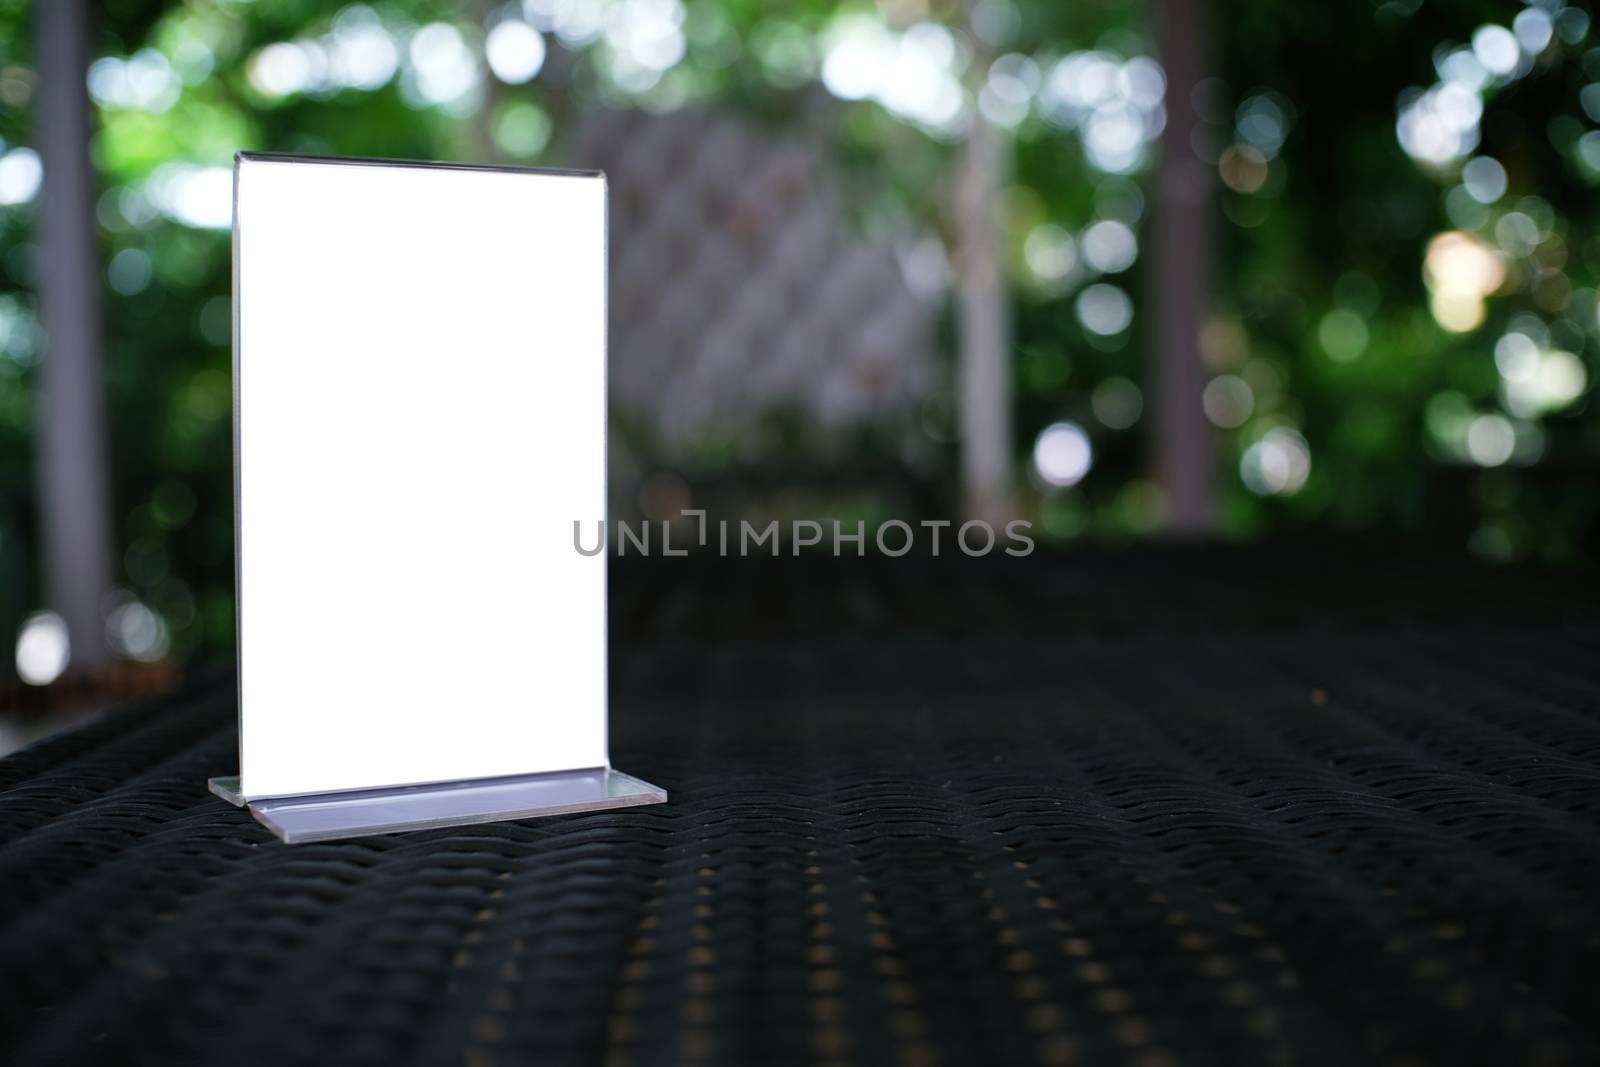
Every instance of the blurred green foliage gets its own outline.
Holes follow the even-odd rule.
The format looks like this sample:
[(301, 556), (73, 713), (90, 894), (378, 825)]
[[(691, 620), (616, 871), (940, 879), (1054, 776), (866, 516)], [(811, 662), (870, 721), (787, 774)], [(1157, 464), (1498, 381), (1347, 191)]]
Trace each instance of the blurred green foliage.
[[(1031, 478), (1025, 502), (1048, 538), (1121, 537), (1159, 530), (1164, 503), (1147, 475), (1149, 318), (1161, 303), (1124, 238), (1151, 240), (1153, 129), (1131, 60), (1156, 56), (1145, 3), (981, 0), (969, 22), (950, 0), (769, 4), (729, 0), (531, 0), (527, 3), (281, 0), (104, 0), (94, 29), (98, 213), (106, 266), (108, 379), (123, 581), (167, 620), (175, 655), (226, 648), (232, 637), (228, 229), (216, 195), (235, 150), (560, 164), (585, 107), (709, 105), (778, 128), (802, 126), (832, 146), (856, 225), (873, 234), (925, 234), (934, 261), (949, 257), (951, 173), (962, 121), (940, 111), (938, 79), (917, 99), (905, 87), (935, 68), (988, 99), (1015, 148), (1003, 210), (1014, 295), (1018, 467), (1026, 468), (1039, 432), (1064, 419), (1086, 429), (1095, 465), (1072, 487)], [(1335, 5), (1219, 0), (1211, 5), (1210, 80), (1196, 99), (1218, 196), (1215, 312), (1204, 334), (1217, 436), (1218, 529), (1237, 538), (1301, 526), (1426, 539), (1500, 558), (1589, 559), (1597, 521), (1600, 424), (1593, 412), (1600, 163), (1600, 53), (1585, 10), (1559, 3), (1393, 0)], [(30, 143), (35, 87), (27, 5), (10, 0), (0, 10), (0, 299), (0, 587), (13, 617), (39, 599), (30, 581), (33, 380), (40, 339), (33, 309), (32, 195), (7, 195), (5, 161)], [(1455, 230), (1467, 234), (1445, 274), (1497, 262), (1502, 275), (1478, 303), (1423, 279), (1431, 241)], [(522, 19), (541, 31), (543, 64), (524, 82), (530, 38), (508, 35), (497, 66), (490, 31)], [(870, 58), (922, 52), (866, 82), (847, 45)], [(952, 399), (945, 395), (925, 415), (929, 435), (949, 446)], [(1118, 120), (1142, 116), (1145, 141), (1116, 159)], [(1124, 112), (1095, 112), (1093, 79), (1112, 76)], [(1438, 105), (1411, 146), (1396, 133), (1409, 109)], [(1132, 299), (1131, 323), (1097, 333), (1096, 306), (1116, 325), (1120, 294)], [(1507, 35), (1521, 51), (1498, 71)]]

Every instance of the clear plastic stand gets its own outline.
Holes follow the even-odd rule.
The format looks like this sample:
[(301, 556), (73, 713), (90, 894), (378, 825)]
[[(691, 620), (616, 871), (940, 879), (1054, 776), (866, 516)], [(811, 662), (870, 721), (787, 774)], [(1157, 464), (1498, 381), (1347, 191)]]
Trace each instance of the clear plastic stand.
[(236, 565), (239, 647), (240, 774), (210, 781), (212, 793), (246, 809), (287, 843), (661, 803), (666, 791), (610, 768), (607, 737), (606, 554), (579, 551), (572, 531), (606, 516), (606, 182), (598, 173), (241, 153), (234, 174), (234, 350)]
[(220, 777), (209, 780), (210, 792), (236, 806), (247, 807), (259, 821), (286, 843), (303, 843), (392, 832), (474, 824), (552, 815), (609, 810), (665, 802), (666, 791), (608, 767), (507, 778), (248, 801), (240, 794), (238, 777)]

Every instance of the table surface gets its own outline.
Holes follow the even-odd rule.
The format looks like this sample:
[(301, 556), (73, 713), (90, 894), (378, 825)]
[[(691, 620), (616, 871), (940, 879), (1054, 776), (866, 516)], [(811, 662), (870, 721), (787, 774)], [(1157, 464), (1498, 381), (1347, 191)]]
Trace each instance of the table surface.
[(613, 761), (672, 792), (667, 806), (291, 847), (205, 792), (205, 778), (236, 767), (232, 677), (201, 672), (180, 692), (129, 707), (0, 762), (0, 1059), (7, 1063), (861, 1063), (1580, 1063), (1600, 1056), (1600, 599), (1592, 577), (1306, 550), (1181, 549), (971, 560), (620, 561), (613, 566)]

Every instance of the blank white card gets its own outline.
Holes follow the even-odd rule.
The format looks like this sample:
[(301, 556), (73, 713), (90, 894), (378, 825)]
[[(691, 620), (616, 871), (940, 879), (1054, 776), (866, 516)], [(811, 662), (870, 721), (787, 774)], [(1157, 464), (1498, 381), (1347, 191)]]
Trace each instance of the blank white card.
[(242, 793), (253, 798), (533, 773), (606, 765), (605, 558), (574, 550), (573, 520), (590, 529), (605, 513), (605, 181), (598, 175), (243, 155), (237, 161), (235, 197), (235, 329), (237, 562)]

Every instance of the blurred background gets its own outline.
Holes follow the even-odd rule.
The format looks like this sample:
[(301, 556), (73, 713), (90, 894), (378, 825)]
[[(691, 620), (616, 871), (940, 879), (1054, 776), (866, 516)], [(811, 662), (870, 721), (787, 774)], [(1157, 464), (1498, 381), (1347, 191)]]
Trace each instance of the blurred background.
[(612, 178), (612, 516), (666, 518), (694, 506), (719, 519), (1030, 518), (1043, 544), (1146, 538), (1341, 537), (1577, 567), (1593, 564), (1600, 507), (1600, 418), (1593, 405), (1600, 264), (1600, 40), (1587, 9), (1557, 0), (1391, 0), (1289, 5), (1273, 0), (903, 0), (767, 3), (738, 0), (58, 0), (36, 5), (0, 0), (0, 639), (4, 703), (41, 707), (161, 684), (182, 663), (232, 654), (230, 231), (231, 158), (238, 149), (604, 168)]

